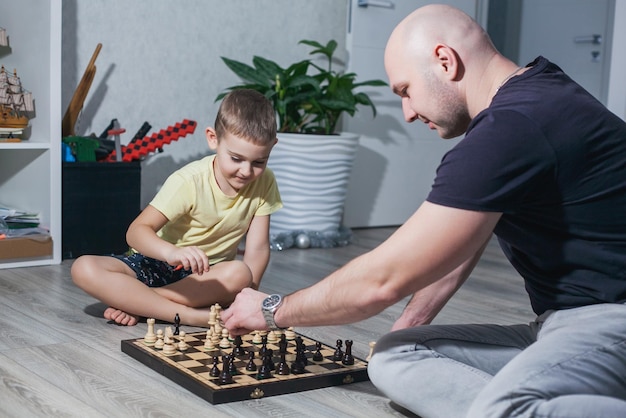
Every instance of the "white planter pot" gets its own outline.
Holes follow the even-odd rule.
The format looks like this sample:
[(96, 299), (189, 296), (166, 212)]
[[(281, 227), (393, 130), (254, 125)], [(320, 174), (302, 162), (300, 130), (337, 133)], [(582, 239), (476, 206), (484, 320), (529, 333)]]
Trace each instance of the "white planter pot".
[(359, 138), (359, 134), (345, 133), (330, 136), (278, 133), (278, 142), (271, 152), (268, 167), (275, 173), (284, 208), (271, 215), (270, 234), (288, 233), (295, 231), (337, 231), (341, 224), (347, 187)]

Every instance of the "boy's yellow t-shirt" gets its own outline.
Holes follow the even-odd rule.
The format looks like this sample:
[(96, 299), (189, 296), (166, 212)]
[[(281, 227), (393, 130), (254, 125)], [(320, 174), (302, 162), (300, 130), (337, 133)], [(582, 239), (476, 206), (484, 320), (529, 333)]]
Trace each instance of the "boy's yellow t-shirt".
[(170, 220), (158, 233), (161, 238), (180, 247), (189, 246), (197, 246), (207, 253), (211, 264), (234, 259), (240, 242), (247, 231), (254, 216), (267, 216), (283, 207), (273, 172), (269, 168), (257, 179), (240, 190), (236, 196), (227, 196), (222, 192), (217, 184), (213, 168), (214, 154), (186, 165), (170, 175), (150, 204)]

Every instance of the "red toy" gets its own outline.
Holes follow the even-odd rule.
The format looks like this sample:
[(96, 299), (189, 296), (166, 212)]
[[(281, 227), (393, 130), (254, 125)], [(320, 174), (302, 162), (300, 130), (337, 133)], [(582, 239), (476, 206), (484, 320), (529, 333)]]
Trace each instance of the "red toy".
[[(183, 121), (151, 135), (140, 139), (134, 139), (126, 146), (121, 146), (122, 162), (128, 162), (138, 160), (142, 157), (163, 147), (162, 146), (194, 132), (197, 125), (195, 121), (184, 119)], [(112, 162), (117, 161), (116, 152), (114, 151), (103, 161)]]

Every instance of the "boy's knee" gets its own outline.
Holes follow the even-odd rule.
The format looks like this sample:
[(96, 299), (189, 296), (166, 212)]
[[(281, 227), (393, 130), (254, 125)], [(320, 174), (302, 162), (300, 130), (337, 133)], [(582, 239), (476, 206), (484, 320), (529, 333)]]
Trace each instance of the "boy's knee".
[(233, 260), (229, 265), (228, 277), (229, 283), (231, 283), (235, 292), (238, 292), (243, 289), (250, 286), (253, 282), (252, 272), (248, 266), (243, 262), (239, 260)]
[(71, 277), (74, 283), (79, 286), (85, 279), (89, 275), (85, 274), (88, 269), (89, 259), (88, 261), (88, 256), (79, 256), (73, 263), (71, 267)]

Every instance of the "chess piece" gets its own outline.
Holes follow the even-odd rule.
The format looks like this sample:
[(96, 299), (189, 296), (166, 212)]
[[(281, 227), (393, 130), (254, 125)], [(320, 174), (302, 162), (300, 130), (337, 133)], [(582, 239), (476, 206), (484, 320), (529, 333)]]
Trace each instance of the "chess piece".
[(286, 339), (290, 341), (295, 339), (296, 338), (296, 334), (293, 328), (294, 327), (290, 327), (285, 331), (285, 335)]
[(316, 341), (316, 350), (312, 357), (313, 361), (315, 361), (319, 362), (323, 360), (323, 356), (321, 352), (322, 343), (318, 341), (317, 343)]
[(209, 326), (209, 328), (213, 328), (217, 321), (216, 320), (216, 312), (215, 305), (212, 305), (210, 308), (208, 324)]
[(277, 367), (277, 374), (280, 375), (288, 375), (290, 374), (290, 370), (289, 366), (286, 361), (286, 353), (282, 352), (280, 354), (280, 361)]
[(288, 344), (286, 340), (285, 339), (281, 339), (278, 344), (279, 348), (279, 354), (286, 354), (287, 352), (287, 348)]
[(296, 346), (296, 357), (297, 361), (301, 362), (304, 366), (308, 365), (308, 360), (305, 353), (306, 349), (306, 347), (302, 338), (303, 337), (297, 336), (295, 340)]
[(206, 351), (210, 351), (215, 349), (215, 344), (214, 344), (212, 339), (213, 335), (213, 330), (211, 329), (207, 329), (206, 339), (204, 344), (204, 348)]
[(164, 337), (163, 354), (168, 356), (176, 353), (176, 348), (174, 344), (173, 338), (166, 334)]
[(258, 344), (262, 344), (262, 338), (259, 332), (258, 331), (254, 331), (254, 335), (252, 341), (252, 343), (258, 345)]
[(267, 352), (262, 358), (262, 364), (257, 374), (257, 379), (260, 380), (267, 379), (272, 377), (271, 369), (269, 364), (271, 360), (267, 354)]
[(211, 338), (213, 344), (216, 348), (218, 346), (221, 338), (221, 327), (219, 327), (219, 332), (218, 329), (219, 324), (216, 324), (213, 329), (213, 330)]
[(157, 341), (155, 342), (154, 347), (156, 349), (162, 349), (164, 345), (164, 334), (162, 329), (158, 329), (156, 333), (157, 337)]
[(178, 313), (176, 313), (175, 316), (174, 320), (175, 328), (173, 334), (175, 336), (179, 335), (180, 331), (180, 317)]
[(230, 348), (231, 346), (231, 344), (228, 338), (228, 336), (229, 334), (227, 329), (223, 328), (222, 331), (222, 338), (220, 342), (219, 343), (219, 347), (223, 349)]
[(185, 338), (186, 334), (185, 331), (180, 331), (179, 333), (179, 337), (178, 350), (181, 351), (185, 351), (188, 349), (189, 345), (186, 343)]
[(274, 343), (278, 341), (278, 338), (275, 332), (274, 331), (270, 331), (267, 336), (267, 341), (270, 343)]
[(346, 348), (345, 353), (342, 359), (342, 364), (347, 365), (354, 365), (354, 358), (352, 354), (352, 347), (353, 341), (351, 340), (346, 340), (345, 345), (346, 343)]
[(218, 377), (220, 374), (221, 373), (218, 366), (219, 362), (219, 360), (218, 356), (214, 355), (213, 358), (213, 362), (212, 367), (209, 373), (210, 376), (213, 377)]
[(343, 358), (344, 352), (343, 354), (342, 347), (342, 340), (338, 339), (337, 341), (336, 339), (336, 349), (333, 355), (333, 361), (341, 361)]
[(166, 336), (170, 337), (170, 339), (174, 336), (172, 327), (170, 326), (165, 327), (164, 336)]
[(242, 337), (239, 335), (234, 338), (234, 344), (235, 346), (232, 353), (234, 357), (241, 357), (245, 355), (246, 353), (245, 349), (243, 349), (242, 344), (243, 344)]
[(232, 375), (230, 373), (230, 364), (232, 360), (231, 356), (227, 355), (223, 357), (223, 362), (222, 360), (223, 365), (222, 370), (219, 377), (219, 384), (231, 384), (233, 381)]
[(154, 331), (155, 319), (153, 318), (148, 318), (147, 321), (148, 328), (147, 332), (144, 337), (144, 344), (148, 345), (149, 346), (153, 346), (157, 340), (157, 337)]
[(262, 339), (261, 346), (259, 353), (261, 357), (264, 357), (268, 349), (267, 348), (267, 335), (262, 335), (261, 338)]
[(257, 370), (257, 366), (255, 362), (254, 363), (255, 354), (253, 350), (250, 350), (249, 353), (249, 360), (246, 366), (246, 370), (249, 371), (253, 372)]

